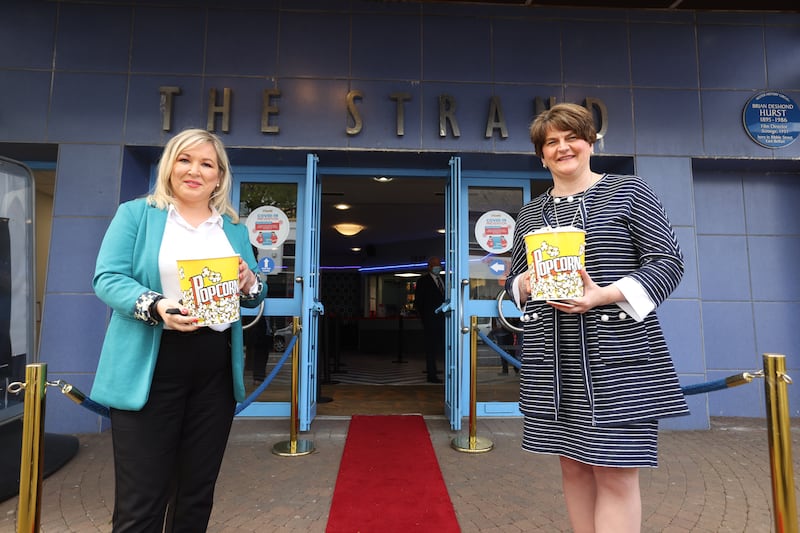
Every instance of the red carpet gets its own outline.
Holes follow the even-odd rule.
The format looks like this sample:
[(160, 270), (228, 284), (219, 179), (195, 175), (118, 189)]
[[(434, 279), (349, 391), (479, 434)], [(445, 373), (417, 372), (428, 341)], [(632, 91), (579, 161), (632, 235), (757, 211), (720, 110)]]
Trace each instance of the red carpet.
[(444, 533), (460, 531), (453, 507), (446, 489), (424, 420), (420, 415), (378, 416), (355, 415), (351, 420), (334, 492), (326, 533), (385, 533), (414, 531)]

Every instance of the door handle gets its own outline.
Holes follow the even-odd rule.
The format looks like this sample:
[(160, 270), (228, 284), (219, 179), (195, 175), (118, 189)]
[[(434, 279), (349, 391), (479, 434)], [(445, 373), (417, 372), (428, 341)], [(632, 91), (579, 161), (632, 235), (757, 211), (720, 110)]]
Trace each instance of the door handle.
[[(319, 301), (316, 300), (311, 303), (310, 310), (320, 315), (324, 315), (324, 305)], [(301, 284), (301, 290), (303, 290), (302, 284), (303, 282), (303, 277), (298, 275), (295, 279), (295, 282)]]
[(451, 312), (453, 309), (450, 300), (446, 300), (437, 308), (436, 308), (434, 312), (443, 314)]
[(459, 303), (459, 321), (461, 326), (460, 330), (462, 334), (466, 334), (470, 332), (470, 327), (464, 326), (464, 320), (463, 303), (465, 299), (463, 293), (465, 289), (469, 284), (469, 279), (461, 279), (461, 286), (462, 294)]
[(257, 314), (253, 319), (252, 321), (246, 324), (243, 324), (242, 328), (245, 330), (251, 327), (257, 322), (259, 321), (263, 314), (265, 307), (265, 301), (262, 301), (258, 309), (258, 313)]
[(523, 333), (523, 328), (514, 326), (515, 325), (510, 324), (504, 315), (502, 308), (502, 304), (504, 299), (507, 294), (506, 289), (501, 289), (498, 294), (496, 298), (497, 304), (498, 318), (502, 326), (506, 329), (513, 332), (519, 333)]

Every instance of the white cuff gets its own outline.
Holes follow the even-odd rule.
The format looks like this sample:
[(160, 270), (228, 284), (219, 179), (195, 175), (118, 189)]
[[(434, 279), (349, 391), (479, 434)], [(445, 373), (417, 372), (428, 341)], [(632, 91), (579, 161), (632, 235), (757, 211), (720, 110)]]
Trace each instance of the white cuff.
[(513, 298), (516, 305), (519, 310), (524, 311), (520, 302), (520, 296), (519, 281), (522, 275), (517, 275), (514, 279), (512, 283), (512, 288)]
[(655, 305), (641, 285), (635, 279), (628, 277), (624, 277), (611, 284), (618, 288), (626, 300), (615, 304), (638, 322), (642, 321), (649, 313), (655, 309)]
[(258, 279), (256, 279), (256, 282), (251, 285), (251, 289), (249, 291), (249, 296), (253, 297), (257, 296), (260, 292), (262, 287), (261, 286)]
[(256, 274), (256, 282), (252, 284), (248, 292), (240, 291), (240, 297), (247, 299), (254, 299), (259, 295), (263, 288), (263, 284)]

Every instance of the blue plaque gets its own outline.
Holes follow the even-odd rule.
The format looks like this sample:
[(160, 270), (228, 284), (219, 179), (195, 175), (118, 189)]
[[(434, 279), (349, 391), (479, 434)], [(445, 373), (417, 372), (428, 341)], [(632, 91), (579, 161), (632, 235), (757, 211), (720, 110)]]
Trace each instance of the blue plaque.
[(766, 148), (779, 148), (787, 146), (796, 140), (800, 132), (800, 110), (795, 102), (789, 97), (784, 94), (770, 91), (757, 94), (748, 100), (743, 112), (743, 123), (748, 134), (753, 141)]

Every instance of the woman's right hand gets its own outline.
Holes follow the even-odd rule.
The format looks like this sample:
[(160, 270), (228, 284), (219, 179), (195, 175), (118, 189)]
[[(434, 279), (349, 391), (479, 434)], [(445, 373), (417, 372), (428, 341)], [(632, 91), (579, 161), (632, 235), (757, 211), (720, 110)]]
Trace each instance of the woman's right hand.
[(520, 298), (520, 302), (525, 302), (529, 300), (531, 295), (530, 287), (531, 287), (530, 283), (531, 277), (534, 275), (533, 268), (531, 268), (519, 275), (519, 280), (517, 281), (519, 292)]
[(171, 329), (187, 332), (196, 330), (201, 326), (197, 326), (198, 318), (189, 316), (189, 309), (170, 299), (164, 298), (157, 302), (156, 306), (156, 310), (161, 318), (165, 326)]

